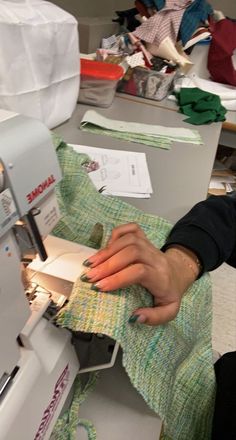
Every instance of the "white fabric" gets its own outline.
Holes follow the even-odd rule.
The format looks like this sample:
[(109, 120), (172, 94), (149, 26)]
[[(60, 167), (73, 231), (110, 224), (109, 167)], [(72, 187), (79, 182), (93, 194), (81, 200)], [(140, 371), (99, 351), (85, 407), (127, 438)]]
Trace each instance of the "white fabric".
[(130, 56), (127, 56), (125, 60), (131, 68), (134, 68), (140, 66), (145, 66), (145, 62), (144, 60), (143, 53), (141, 52), (137, 52)]
[(208, 92), (213, 93), (219, 96), (222, 104), (227, 110), (236, 111), (236, 87), (224, 84), (219, 83), (209, 80), (203, 79), (194, 73), (188, 76), (179, 78), (175, 84), (175, 91), (179, 91), (183, 87), (191, 88), (193, 87), (197, 87), (203, 90)]
[(77, 22), (75, 18), (52, 3), (40, 0), (12, 1), (0, 0), (0, 107), (6, 109), (18, 112), (41, 120), (51, 129), (69, 118), (76, 105), (79, 89), (79, 48)]

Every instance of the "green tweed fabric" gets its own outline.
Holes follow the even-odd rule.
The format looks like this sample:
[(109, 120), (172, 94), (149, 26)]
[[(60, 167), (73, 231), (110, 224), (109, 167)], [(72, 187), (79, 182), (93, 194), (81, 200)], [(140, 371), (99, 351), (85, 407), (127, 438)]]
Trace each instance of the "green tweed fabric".
[(96, 431), (94, 427), (91, 422), (85, 419), (79, 419), (79, 409), (81, 405), (86, 398), (89, 393), (93, 390), (96, 384), (97, 380), (97, 373), (95, 373), (90, 375), (89, 379), (84, 388), (82, 388), (81, 379), (79, 375), (76, 377), (74, 385), (74, 393), (72, 403), (69, 410), (65, 412), (65, 414), (57, 420), (50, 438), (50, 440), (77, 440), (77, 430), (78, 426), (83, 427), (87, 432), (88, 436), (88, 440), (96, 440)]
[[(123, 364), (132, 383), (152, 409), (160, 416), (164, 423), (162, 440), (210, 440), (211, 425), (215, 392), (215, 381), (212, 361), (211, 338), (211, 322), (212, 318), (211, 287), (209, 276), (205, 275), (185, 293), (180, 311), (176, 319), (165, 325), (154, 327), (137, 324), (129, 324), (128, 319), (135, 308), (152, 305), (152, 296), (143, 288), (137, 285), (111, 293), (99, 293), (92, 290), (90, 284), (84, 283), (78, 279), (74, 286), (69, 302), (59, 315), (57, 321), (59, 325), (77, 331), (103, 333), (118, 341), (123, 349)], [(58, 186), (57, 192), (62, 218), (54, 230), (54, 234), (62, 238), (91, 246), (91, 232), (97, 222), (103, 224), (103, 246), (106, 242), (114, 226), (132, 221), (137, 222), (155, 246), (159, 247), (163, 245), (171, 227), (170, 223), (159, 217), (149, 215), (114, 197), (103, 195), (97, 192), (88, 176), (81, 166), (85, 158), (62, 142), (57, 149), (58, 156), (64, 178)]]
[(156, 125), (153, 133), (153, 126), (148, 124), (137, 124), (130, 122), (125, 122), (106, 118), (93, 110), (88, 110), (85, 114), (80, 124), (80, 129), (83, 131), (87, 131), (96, 134), (109, 136), (130, 142), (136, 142), (140, 144), (144, 144), (149, 146), (167, 149), (171, 149), (172, 141), (198, 144), (199, 145), (203, 143), (200, 135), (197, 130), (185, 130), (185, 133), (179, 133), (180, 128), (163, 127)]
[(166, 149), (171, 149), (171, 140), (159, 137), (150, 136), (143, 134), (137, 134), (126, 132), (119, 132), (114, 130), (110, 130), (96, 126), (91, 123), (87, 123), (83, 125), (81, 123), (80, 129), (83, 131), (87, 131), (94, 134), (110, 136), (119, 139), (124, 140), (129, 142), (133, 142), (159, 148)]

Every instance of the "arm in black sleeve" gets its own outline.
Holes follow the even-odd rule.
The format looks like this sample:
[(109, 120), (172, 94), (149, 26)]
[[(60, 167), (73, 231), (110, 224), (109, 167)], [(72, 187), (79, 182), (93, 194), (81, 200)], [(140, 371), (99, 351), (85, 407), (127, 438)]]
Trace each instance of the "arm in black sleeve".
[(225, 261), (232, 266), (236, 267), (236, 198), (228, 196), (210, 196), (208, 199), (197, 204), (181, 219), (178, 221), (171, 231), (165, 244), (162, 249), (163, 252), (169, 247), (177, 244), (186, 247), (195, 253), (202, 264), (203, 272), (212, 270), (218, 267)]

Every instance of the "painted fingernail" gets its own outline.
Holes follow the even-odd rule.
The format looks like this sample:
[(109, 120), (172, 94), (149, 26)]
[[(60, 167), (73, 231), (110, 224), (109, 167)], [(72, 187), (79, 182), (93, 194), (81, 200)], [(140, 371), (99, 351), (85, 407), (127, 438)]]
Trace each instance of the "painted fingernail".
[(97, 292), (100, 292), (101, 291), (100, 287), (96, 284), (92, 284), (91, 286), (91, 290), (93, 290)]
[(146, 322), (147, 319), (146, 316), (145, 316), (141, 314), (133, 314), (135, 315), (131, 315), (128, 321), (128, 322), (132, 324), (137, 322), (138, 323), (142, 324)]
[(86, 259), (82, 264), (87, 267), (90, 267), (92, 263), (92, 261), (91, 263), (89, 259)]
[(80, 277), (81, 281), (85, 282), (89, 282), (90, 279), (87, 274), (82, 274)]
[(136, 322), (137, 322), (137, 321), (139, 317), (139, 315), (131, 315), (129, 319), (128, 320), (129, 323), (132, 324)]

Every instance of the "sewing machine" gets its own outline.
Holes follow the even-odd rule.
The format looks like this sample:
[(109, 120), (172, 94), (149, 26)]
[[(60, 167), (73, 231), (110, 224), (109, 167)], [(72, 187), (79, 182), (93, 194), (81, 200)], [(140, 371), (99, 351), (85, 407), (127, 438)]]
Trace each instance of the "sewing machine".
[(74, 282), (82, 270), (82, 262), (93, 253), (92, 249), (49, 236), (49, 234), (60, 218), (54, 188), (61, 178), (61, 173), (49, 131), (41, 122), (27, 117), (0, 110), (0, 269), (1, 273), (0, 298), (0, 440), (47, 440), (69, 394), (75, 377), (79, 369), (79, 361), (74, 346), (71, 342), (71, 333), (65, 329), (56, 327), (53, 321), (55, 315), (70, 294)]

